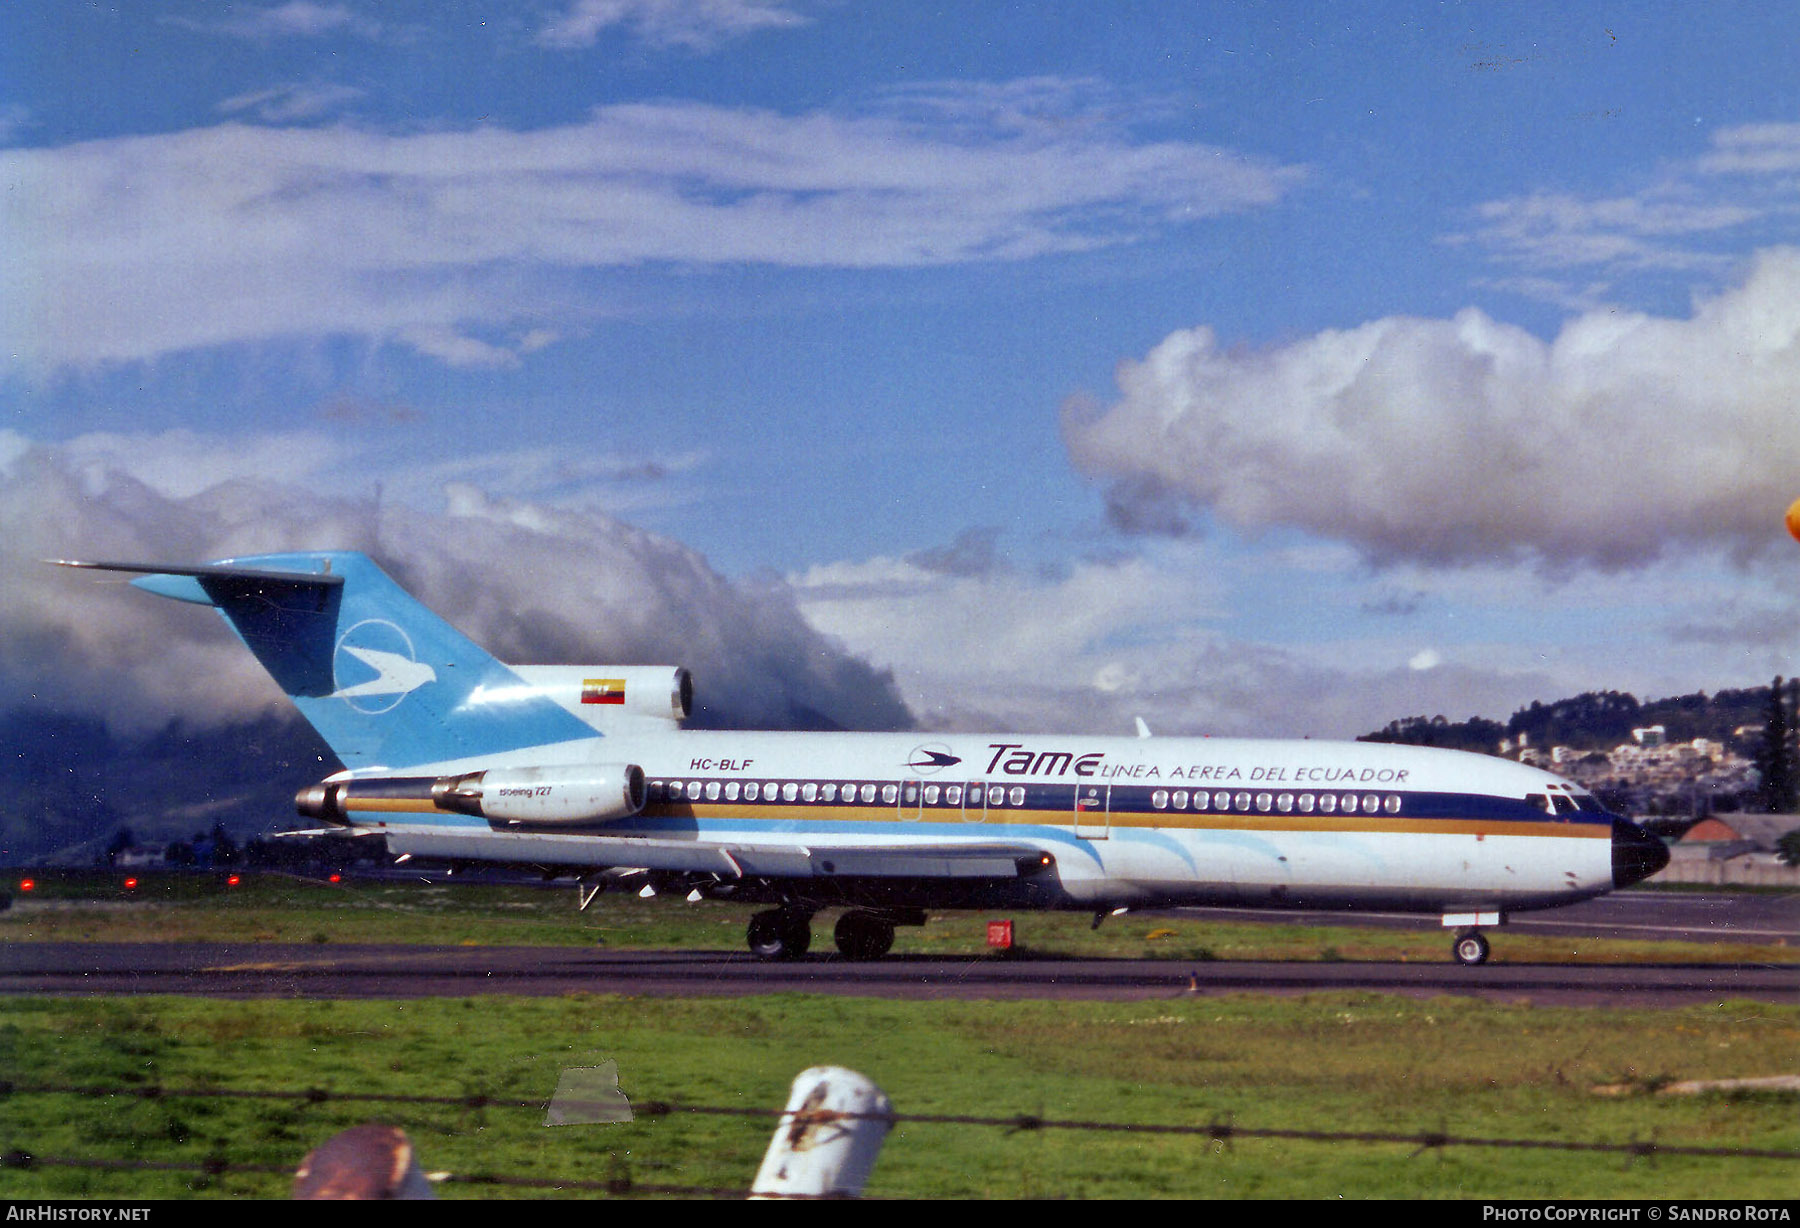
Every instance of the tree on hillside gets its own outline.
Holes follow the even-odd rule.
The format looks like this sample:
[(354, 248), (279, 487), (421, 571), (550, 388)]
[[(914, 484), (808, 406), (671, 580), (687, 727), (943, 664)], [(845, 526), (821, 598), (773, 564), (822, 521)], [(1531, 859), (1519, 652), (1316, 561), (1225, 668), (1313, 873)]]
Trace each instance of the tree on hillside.
[[(1788, 688), (1778, 675), (1769, 689), (1761, 743), (1756, 756), (1756, 766), (1760, 774), (1759, 806), (1768, 813), (1792, 813), (1795, 809), (1800, 780), (1797, 776), (1794, 719)], [(1796, 680), (1796, 687), (1800, 689), (1800, 680)]]

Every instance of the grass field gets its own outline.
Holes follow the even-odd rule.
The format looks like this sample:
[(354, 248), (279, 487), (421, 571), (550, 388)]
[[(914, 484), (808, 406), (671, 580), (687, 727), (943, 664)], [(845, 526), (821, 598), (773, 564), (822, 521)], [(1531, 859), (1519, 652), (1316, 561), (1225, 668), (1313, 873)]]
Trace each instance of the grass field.
[[(614, 1060), (631, 1099), (778, 1109), (798, 1071), (822, 1062), (849, 1065), (879, 1082), (902, 1114), (1038, 1115), (1119, 1123), (1231, 1123), (1243, 1128), (1394, 1132), (1800, 1151), (1800, 1119), (1792, 1094), (1659, 1096), (1652, 1089), (1674, 1078), (1724, 1078), (1791, 1069), (1800, 1050), (1800, 1010), (1743, 1003), (1670, 1011), (1588, 1011), (1361, 995), (1184, 999), (1153, 1003), (912, 1002), (797, 996), (695, 1001), (578, 995), (557, 999), (466, 999), (395, 1002), (216, 1002), (174, 999), (6, 1001), (0, 1013), (0, 1067), (9, 1079), (121, 1089), (112, 1095), (12, 1094), (0, 1100), (0, 1148), (43, 1155), (196, 1165), (211, 1157), (290, 1170), (310, 1147), (349, 1125), (376, 1118), (407, 1130), (427, 1169), (522, 1176), (744, 1188), (772, 1131), (769, 1121), (683, 1114), (628, 1124), (544, 1127), (542, 1108), (563, 1069)], [(1800, 1190), (1800, 1160), (1602, 1156), (1583, 1152), (1456, 1147), (1421, 1154), (1411, 1145), (1203, 1138), (902, 1123), (887, 1142), (868, 1194), (897, 1197), (950, 1196), (1781, 1198)], [(100, 1198), (283, 1195), (286, 1176), (43, 1167), (0, 1171), (0, 1196)], [(356, 1091), (525, 1100), (528, 1108), (255, 1101), (127, 1094), (147, 1082), (174, 1087)], [(453, 1183), (449, 1198), (534, 1193)], [(1634, 1093), (1599, 1097), (1594, 1086), (1621, 1083)]]
[[(585, 912), (577, 911), (573, 886), (351, 880), (338, 884), (281, 876), (254, 876), (229, 889), (217, 875), (145, 874), (136, 892), (121, 891), (118, 875), (76, 874), (40, 876), (32, 893), (15, 893), (15, 908), (0, 913), (0, 941), (245, 941), (607, 946), (618, 949), (742, 950), (744, 926), (756, 907), (607, 892)], [(1446, 960), (1448, 936), (1434, 924), (1408, 929), (1202, 921), (1134, 914), (1107, 920), (1096, 932), (1085, 913), (1022, 913), (1014, 917), (1016, 940), (1026, 952), (1116, 958), (1150, 957), (1183, 960)], [(1800, 945), (1651, 942), (1538, 936), (1504, 930), (1493, 933), (1494, 962), (1800, 962)], [(898, 929), (895, 953), (964, 956), (986, 955), (985, 916), (973, 913), (933, 914), (927, 926)], [(815, 945), (828, 944), (830, 913), (815, 922)]]
[[(110, 1089), (101, 1094), (0, 1094), (0, 1153), (128, 1163), (132, 1168), (0, 1167), (0, 1197), (109, 1198), (283, 1196), (301, 1155), (339, 1129), (376, 1118), (407, 1130), (426, 1168), (448, 1173), (741, 1188), (752, 1178), (773, 1126), (766, 1120), (679, 1113), (626, 1124), (544, 1127), (542, 1110), (562, 1071), (614, 1060), (631, 1099), (776, 1110), (798, 1071), (824, 1062), (851, 1066), (883, 1086), (899, 1113), (1045, 1117), (1109, 1122), (1452, 1135), (1550, 1141), (1800, 1151), (1800, 1097), (1779, 1093), (1656, 1094), (1672, 1080), (1756, 1077), (1800, 1070), (1800, 1008), (1740, 1002), (1671, 1010), (1548, 1008), (1447, 997), (1425, 1001), (1377, 995), (1180, 997), (1158, 1002), (917, 1002), (800, 995), (694, 1000), (578, 995), (552, 999), (219, 1002), (176, 998), (0, 1000), (0, 1080)], [(1654, 1157), (1558, 1150), (1198, 1137), (902, 1122), (887, 1142), (868, 1193), (876, 1197), (1101, 1197), (1792, 1198), (1800, 1188), (1800, 1159)], [(144, 884), (126, 901), (104, 880), (45, 881), (27, 905), (0, 914), (0, 939), (373, 941), (670, 945), (738, 949), (746, 908), (607, 896), (578, 914), (569, 889), (254, 881), (236, 889), (187, 878)], [(1084, 917), (1017, 917), (1026, 945), (1043, 951), (1192, 958), (1444, 958), (1441, 932), (1207, 924), (1123, 917), (1091, 933)], [(145, 1087), (353, 1092), (524, 1101), (527, 1108), (133, 1095)], [(1501, 935), (1496, 959), (1672, 959), (1671, 944), (1582, 943)], [(962, 913), (901, 933), (903, 950), (981, 951), (982, 918)], [(447, 1183), (444, 1197), (548, 1196), (555, 1190)], [(1787, 948), (1750, 948), (1758, 958), (1788, 958)], [(235, 1171), (231, 1165), (269, 1165), (277, 1176)], [(1741, 958), (1708, 945), (1692, 958)]]

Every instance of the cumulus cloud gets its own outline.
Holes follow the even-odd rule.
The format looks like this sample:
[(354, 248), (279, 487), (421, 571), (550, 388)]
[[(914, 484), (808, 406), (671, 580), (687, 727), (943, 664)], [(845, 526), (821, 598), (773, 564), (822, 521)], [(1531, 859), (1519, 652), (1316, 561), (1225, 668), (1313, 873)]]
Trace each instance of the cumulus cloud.
[[(115, 729), (138, 734), (177, 717), (202, 726), (286, 711), (286, 701), (214, 618), (191, 607), (155, 600), (113, 578), (46, 568), (39, 559), (64, 557), (183, 563), (281, 549), (348, 548), (371, 552), (420, 598), (503, 659), (525, 663), (659, 663), (687, 665), (696, 675), (701, 724), (731, 727), (905, 728), (912, 722), (890, 679), (806, 625), (782, 586), (733, 584), (680, 544), (593, 512), (492, 499), (473, 487), (452, 487), (446, 511), (430, 513), (273, 484), (244, 459), (234, 467), (246, 473), (193, 490), (152, 456), (228, 452), (225, 441), (139, 439), (136, 450), (89, 438), (50, 448), (11, 436), (0, 440), (0, 522), (7, 525), (0, 561), (0, 709), (34, 706), (105, 718)], [(252, 438), (241, 446), (245, 459), (260, 454), (270, 442)]]
[[(1309, 572), (1318, 559), (1262, 560), (1251, 575), (1207, 543), (1184, 541), (1112, 558), (1080, 560), (1052, 574), (1007, 567), (964, 573), (928, 569), (909, 559), (878, 558), (816, 566), (788, 578), (807, 620), (865, 658), (891, 670), (922, 727), (943, 730), (1129, 734), (1141, 715), (1159, 735), (1347, 737), (1377, 729), (1402, 713), (1505, 714), (1532, 698), (1565, 693), (1532, 651), (1502, 667), (1471, 666), (1415, 644), (1350, 642), (1332, 635), (1332, 626), (1349, 618), (1364, 590), (1378, 581), (1335, 573), (1319, 580), (1318, 591), (1339, 593), (1341, 608), (1317, 601), (1304, 643), (1289, 643), (1253, 613), (1274, 581), (1271, 571)], [(1260, 625), (1256, 639), (1228, 629), (1235, 612)]]
[(1460, 563), (1524, 559), (1549, 568), (1635, 566), (1681, 548), (1753, 551), (1779, 534), (1778, 513), (1800, 490), (1800, 249), (1762, 252), (1744, 281), (1678, 319), (1599, 310), (1572, 319), (1550, 343), (1470, 309), (1448, 320), (1393, 317), (1259, 351), (1227, 348), (1205, 327), (1175, 333), (1118, 375), (1120, 398), (1102, 411), (1076, 404), (1063, 415), (1064, 440), (1079, 470), (1114, 487), (1180, 500), (1248, 530), (1287, 525), (1352, 544), (1372, 560)]
[[(1300, 172), (1204, 144), (1140, 140), (1121, 124), (937, 123), (922, 115), (772, 112), (673, 102), (600, 107), (581, 123), (524, 132), (491, 127), (391, 135), (349, 127), (263, 127), (245, 123), (44, 148), (0, 149), (0, 287), (0, 355), (30, 371), (150, 358), (185, 349), (275, 339), (350, 335), (400, 343), (456, 366), (501, 367), (544, 345), (565, 325), (608, 309), (598, 272), (663, 261), (698, 267), (749, 263), (792, 268), (891, 268), (1011, 260), (1127, 242), (1190, 220), (1270, 204), (1297, 182)], [(1054, 89), (1038, 82), (1031, 107)]]
[(594, 45), (605, 30), (624, 27), (638, 38), (657, 46), (676, 46), (695, 51), (706, 51), (726, 41), (762, 30), (788, 28), (806, 24), (808, 19), (788, 5), (770, 0), (575, 0), (574, 4), (539, 31), (538, 42), (550, 47), (583, 48)]
[(1208, 581), (1185, 568), (1164, 568), (1141, 557), (1078, 561), (1054, 575), (1028, 573), (983, 557), (981, 567), (941, 566), (942, 557), (962, 558), (971, 537), (967, 534), (950, 547), (909, 556), (819, 565), (788, 578), (811, 624), (893, 671), (910, 706), (931, 729), (1130, 732), (1133, 717), (1147, 704), (1196, 730), (1239, 727), (1239, 716), (1211, 706), (1211, 690), (1190, 668), (1213, 641), (1197, 627), (1208, 612)]

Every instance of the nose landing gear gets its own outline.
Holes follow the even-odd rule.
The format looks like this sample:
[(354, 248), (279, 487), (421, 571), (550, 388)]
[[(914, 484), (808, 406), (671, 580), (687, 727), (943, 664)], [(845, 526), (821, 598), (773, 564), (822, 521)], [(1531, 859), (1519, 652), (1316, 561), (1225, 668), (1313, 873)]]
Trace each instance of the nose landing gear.
[(1453, 957), (1458, 963), (1470, 966), (1483, 964), (1490, 954), (1490, 946), (1487, 939), (1478, 930), (1470, 929), (1464, 931), (1457, 936), (1452, 949)]

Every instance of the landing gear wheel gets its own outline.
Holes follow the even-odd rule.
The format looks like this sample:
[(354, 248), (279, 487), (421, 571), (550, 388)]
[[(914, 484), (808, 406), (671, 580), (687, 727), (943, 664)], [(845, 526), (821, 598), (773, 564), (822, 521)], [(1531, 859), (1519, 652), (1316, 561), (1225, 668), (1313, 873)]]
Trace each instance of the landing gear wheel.
[(805, 954), (810, 944), (810, 918), (807, 914), (776, 910), (755, 914), (750, 921), (747, 930), (747, 941), (750, 952), (763, 959), (795, 959)]
[(873, 960), (884, 956), (891, 949), (895, 935), (895, 924), (880, 916), (869, 912), (851, 911), (839, 918), (834, 931), (834, 939), (839, 952), (846, 958), (853, 960)]
[(1489, 943), (1483, 935), (1476, 931), (1467, 931), (1458, 936), (1453, 945), (1453, 956), (1458, 963), (1470, 966), (1483, 964), (1487, 959), (1490, 951)]

